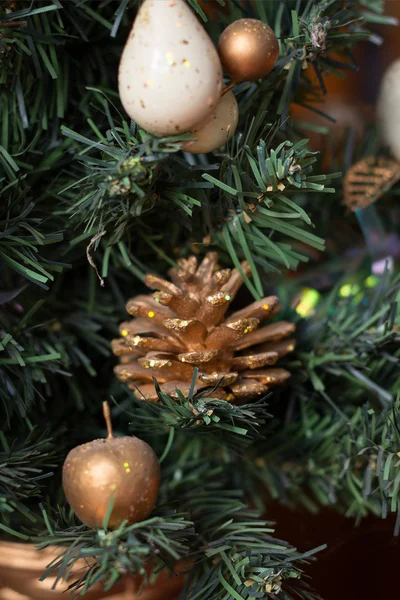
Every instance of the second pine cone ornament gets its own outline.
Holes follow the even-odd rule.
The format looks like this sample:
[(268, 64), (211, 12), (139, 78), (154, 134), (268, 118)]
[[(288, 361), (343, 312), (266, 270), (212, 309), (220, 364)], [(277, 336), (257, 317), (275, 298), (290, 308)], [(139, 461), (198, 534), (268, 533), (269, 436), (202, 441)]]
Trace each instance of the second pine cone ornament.
[[(128, 301), (127, 312), (135, 318), (120, 325), (121, 338), (113, 341), (113, 351), (121, 360), (115, 370), (118, 377), (141, 396), (148, 400), (158, 400), (152, 377), (158, 381), (162, 391), (174, 397), (178, 388), (184, 394), (188, 394), (195, 366), (199, 371), (195, 390), (220, 385), (211, 395), (231, 401), (246, 401), (259, 397), (272, 387), (282, 383), (291, 375), (286, 370), (273, 367), (276, 361), (294, 348), (294, 339), (289, 337), (295, 330), (293, 323), (278, 321), (264, 326), (264, 321), (279, 314), (280, 307), (277, 297), (273, 296), (254, 302), (245, 308), (225, 316), (243, 281), (238, 269), (217, 270), (218, 254), (208, 253), (199, 266), (195, 256), (178, 261), (179, 268), (170, 269), (171, 283), (155, 275), (146, 276), (146, 286), (158, 290), (152, 295), (140, 295)], [(241, 267), (247, 275), (251, 272), (248, 263), (244, 262)]]

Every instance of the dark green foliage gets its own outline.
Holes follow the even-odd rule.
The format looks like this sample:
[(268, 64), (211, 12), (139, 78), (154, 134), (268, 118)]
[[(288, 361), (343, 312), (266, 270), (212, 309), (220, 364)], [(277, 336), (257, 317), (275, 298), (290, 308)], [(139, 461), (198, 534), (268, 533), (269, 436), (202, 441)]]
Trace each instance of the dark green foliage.
[(45, 436), (50, 433), (40, 434), (34, 430), (27, 435), (24, 445), (17, 447), (15, 443), (10, 447), (3, 433), (1, 433), (0, 441), (2, 448), (0, 455), (0, 511), (2, 518), (0, 522), (0, 528), (9, 533), (13, 533), (24, 539), (29, 538), (21, 532), (13, 532), (9, 525), (13, 516), (14, 511), (18, 511), (27, 519), (31, 526), (37, 521), (33, 511), (26, 505), (32, 497), (40, 498), (45, 481), (44, 480), (52, 475), (49, 468), (55, 465), (55, 459), (50, 438)]
[[(400, 313), (399, 306), (400, 282), (396, 278), (393, 282), (387, 273), (378, 280), (371, 277), (375, 284), (372, 288), (366, 287), (365, 283), (356, 280), (341, 287), (341, 291), (336, 288), (327, 298), (311, 324), (304, 330), (304, 345), (306, 350), (309, 341), (308, 351), (300, 352), (299, 356), (315, 390), (322, 393), (329, 387), (339, 406), (368, 401), (374, 406), (379, 402), (385, 409), (392, 404), (400, 387), (400, 373), (398, 368), (400, 353), (399, 341)], [(346, 386), (342, 387), (340, 395), (334, 393), (335, 380), (338, 387), (346, 381), (351, 385), (351, 396), (346, 393)]]
[[(135, 418), (135, 425), (145, 429), (159, 431), (160, 433), (169, 431), (172, 437), (175, 430), (193, 431), (193, 433), (204, 434), (215, 440), (230, 445), (233, 449), (244, 448), (260, 435), (260, 429), (264, 424), (266, 418), (271, 417), (266, 411), (267, 404), (261, 400), (251, 404), (238, 406), (213, 397), (213, 388), (206, 392), (194, 393), (190, 391), (186, 398), (178, 389), (178, 398), (174, 400), (161, 391), (156, 381), (154, 382), (158, 391), (159, 403), (149, 403), (145, 410), (141, 410), (136, 414), (132, 414)], [(197, 378), (196, 368), (193, 380), (193, 389)]]
[[(241, 117), (235, 137), (225, 147), (205, 157), (181, 153), (181, 144), (190, 134), (158, 140), (130, 122), (119, 103), (116, 67), (138, 5), (137, 0), (34, 0), (30, 2), (5, 0), (0, 7), (0, 364), (0, 527), (2, 536), (61, 546), (60, 555), (45, 575), (71, 567), (79, 557), (95, 557), (96, 563), (71, 587), (82, 594), (99, 580), (109, 587), (126, 572), (144, 574), (149, 562), (170, 570), (181, 557), (191, 562), (181, 600), (315, 599), (304, 572), (309, 557), (274, 537), (272, 525), (261, 518), (269, 498), (314, 511), (327, 504), (357, 520), (370, 513), (383, 517), (399, 510), (400, 312), (397, 273), (372, 279), (359, 227), (341, 204), (340, 174), (359, 156), (379, 151), (378, 132), (369, 130), (357, 146), (347, 131), (340, 151), (326, 158), (322, 169), (318, 156), (308, 149), (307, 131), (328, 134), (329, 129), (292, 119), (288, 110), (293, 101), (314, 111), (325, 91), (325, 76), (349, 73), (357, 67), (351, 49), (361, 40), (379, 43), (373, 24), (392, 24), (380, 0), (229, 1), (230, 15), (223, 12), (205, 25), (215, 43), (224, 26), (241, 17), (261, 18), (274, 29), (281, 45), (280, 60), (265, 80), (235, 86)], [(213, 391), (173, 399), (160, 392), (157, 405), (140, 401), (115, 381), (109, 341), (116, 336), (127, 298), (142, 292), (144, 274), (152, 269), (163, 275), (179, 257), (218, 248), (224, 266), (236, 266), (245, 258), (252, 266), (246, 289), (236, 301), (241, 306), (268, 293), (279, 293), (286, 318), (298, 321), (297, 351), (284, 360), (293, 377), (289, 385), (252, 404), (238, 406), (213, 398)], [(77, 524), (65, 503), (60, 484), (60, 468), (69, 448), (105, 434), (100, 401), (113, 396), (114, 431), (135, 433), (149, 441), (162, 461), (162, 482), (159, 504), (151, 518), (140, 524), (95, 532)], [(314, 314), (301, 321), (291, 306), (304, 287), (318, 288), (322, 296)], [(383, 219), (392, 230), (399, 217), (396, 198), (381, 200)], [(197, 0), (189, 1), (204, 22), (208, 18)]]
[[(185, 594), (191, 599), (202, 597), (212, 600), (249, 599), (259, 595), (273, 598), (275, 594), (289, 600), (299, 596), (310, 600), (316, 597), (301, 579), (306, 558), (314, 554), (317, 550), (303, 555), (270, 535), (274, 532), (270, 524), (260, 519), (258, 513), (243, 506), (233, 492), (210, 488), (198, 493), (190, 505), (195, 518), (209, 534), (206, 547), (201, 549), (214, 564), (204, 561), (194, 567), (188, 578)], [(224, 521), (214, 519), (218, 512), (224, 515)], [(210, 514), (210, 499), (214, 505), (213, 515)]]
[[(255, 461), (252, 476), (265, 482), (272, 496), (293, 505), (300, 501), (312, 510), (316, 510), (318, 506), (334, 504), (339, 510), (358, 519), (370, 513), (386, 515), (388, 511), (397, 512), (399, 499), (396, 464), (397, 460), (400, 376), (399, 363), (400, 349), (399, 336), (400, 314), (398, 306), (399, 283), (385, 276), (373, 287), (363, 287), (355, 277), (352, 283), (336, 288), (320, 306), (313, 318), (299, 325), (302, 347), (292, 365), (293, 375), (291, 401), (296, 407), (296, 414), (266, 442), (261, 442), (254, 450), (255, 456), (264, 458)], [(391, 456), (385, 471), (385, 460)]]

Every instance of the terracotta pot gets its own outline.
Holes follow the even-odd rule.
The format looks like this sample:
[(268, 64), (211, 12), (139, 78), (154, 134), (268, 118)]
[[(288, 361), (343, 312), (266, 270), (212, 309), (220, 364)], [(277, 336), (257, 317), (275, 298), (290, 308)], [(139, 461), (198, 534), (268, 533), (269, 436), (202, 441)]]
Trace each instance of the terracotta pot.
[[(7, 542), (0, 542), (0, 600), (65, 600), (71, 597), (66, 591), (69, 585), (82, 573), (82, 569), (87, 568), (87, 562), (82, 559), (78, 561), (67, 580), (63, 579), (58, 582), (55, 590), (51, 588), (55, 584), (56, 576), (49, 576), (43, 581), (38, 581), (48, 564), (60, 554), (60, 547), (52, 547), (39, 551), (33, 545)], [(173, 600), (179, 593), (182, 583), (182, 577), (169, 577), (168, 573), (164, 572), (158, 576), (157, 581), (138, 593), (139, 582), (132, 578), (126, 578), (119, 584), (113, 587), (111, 591), (105, 592), (100, 584), (90, 589), (84, 597), (90, 600), (160, 600), (164, 599)]]

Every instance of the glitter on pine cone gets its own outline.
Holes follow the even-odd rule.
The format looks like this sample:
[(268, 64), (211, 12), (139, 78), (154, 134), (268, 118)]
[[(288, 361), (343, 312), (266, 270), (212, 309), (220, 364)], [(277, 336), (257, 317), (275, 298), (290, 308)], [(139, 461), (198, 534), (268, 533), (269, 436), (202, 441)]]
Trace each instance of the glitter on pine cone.
[[(112, 342), (114, 354), (120, 357), (120, 364), (115, 369), (116, 375), (141, 397), (153, 401), (158, 399), (152, 377), (157, 380), (162, 391), (175, 398), (177, 389), (186, 395), (189, 391), (195, 367), (199, 370), (195, 389), (213, 388), (212, 396), (232, 401), (245, 401), (258, 398), (274, 386), (280, 385), (289, 378), (290, 372), (273, 366), (277, 360), (293, 350), (296, 341), (290, 337), (295, 328), (293, 324), (283, 320), (264, 325), (264, 321), (277, 315), (281, 311), (277, 296), (267, 297), (227, 316), (227, 312), (243, 282), (240, 272), (236, 269), (217, 270), (218, 253), (209, 252), (199, 266), (196, 256), (180, 260), (177, 268), (171, 269), (169, 273), (172, 283), (154, 275), (148, 275), (145, 280), (147, 287), (158, 290), (152, 295), (140, 295), (128, 301), (127, 312), (135, 318), (130, 321), (122, 323), (120, 327), (121, 338)], [(241, 266), (246, 276), (251, 272), (247, 262), (243, 262)]]

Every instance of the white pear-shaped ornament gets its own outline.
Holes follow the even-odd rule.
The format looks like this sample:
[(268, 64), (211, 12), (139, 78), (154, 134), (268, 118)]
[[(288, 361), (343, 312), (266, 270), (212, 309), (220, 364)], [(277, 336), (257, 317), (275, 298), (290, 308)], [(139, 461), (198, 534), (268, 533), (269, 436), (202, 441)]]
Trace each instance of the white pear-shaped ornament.
[(382, 80), (378, 104), (378, 112), (381, 125), (383, 138), (390, 148), (394, 157), (400, 161), (400, 59), (396, 59), (389, 67), (386, 71)]
[(230, 91), (223, 96), (218, 104), (206, 120), (190, 131), (197, 139), (186, 143), (183, 149), (188, 152), (194, 154), (210, 152), (222, 146), (232, 137), (237, 127), (239, 112), (237, 101), (233, 93)]
[(119, 69), (119, 92), (122, 103), (129, 116), (140, 126), (156, 136), (173, 135), (188, 131), (207, 117), (219, 102), (222, 83), (222, 68), (218, 54), (211, 40), (185, 0), (145, 0), (140, 8), (122, 54)]

